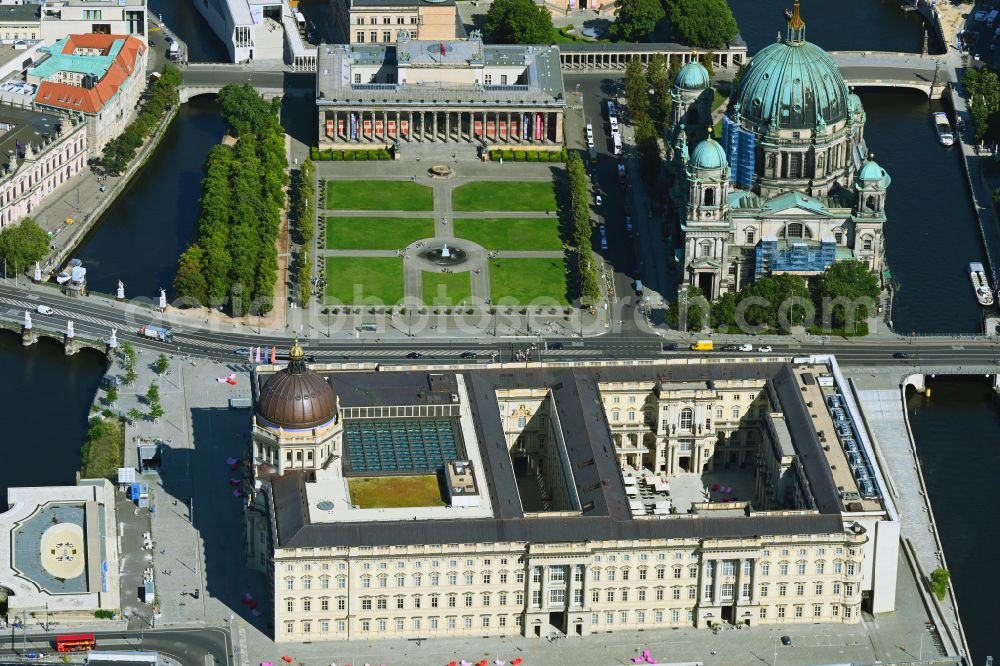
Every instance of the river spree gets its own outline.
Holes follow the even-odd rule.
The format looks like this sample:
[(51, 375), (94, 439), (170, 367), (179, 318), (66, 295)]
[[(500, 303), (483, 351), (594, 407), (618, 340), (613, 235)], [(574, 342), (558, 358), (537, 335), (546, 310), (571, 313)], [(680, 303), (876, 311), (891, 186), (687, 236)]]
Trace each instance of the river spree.
[(104, 357), (88, 351), (66, 358), (61, 343), (46, 338), (27, 348), (22, 348), (20, 336), (0, 330), (0, 375), (8, 388), (4, 393), (2, 408), (4, 417), (5, 464), (0, 465), (0, 506), (7, 508), (7, 488), (14, 486), (73, 484), (81, 461), (80, 449), (87, 431), (87, 414), (105, 368)]
[[(985, 378), (951, 378), (927, 379), (931, 399), (915, 393), (908, 396), (907, 408), (921, 464), (958, 600), (964, 627), (975, 664), (982, 664), (988, 655), (1000, 656), (1000, 644), (996, 639), (996, 599), (1000, 597), (1000, 578), (983, 574), (992, 570), (1000, 543), (1000, 523), (989, 506), (988, 489), (994, 487), (996, 472), (1000, 467), (1000, 401)], [(974, 504), (982, 497), (988, 498), (984, 510), (974, 510)]]
[(148, 162), (136, 175), (125, 191), (97, 222), (74, 254), (88, 266), (88, 282), (92, 291), (114, 295), (118, 280), (124, 281), (127, 297), (157, 297), (161, 287), (171, 293), (177, 259), (190, 242), (197, 217), (203, 164), (209, 150), (220, 142), (226, 129), (213, 97), (203, 96), (193, 99), (183, 106)]

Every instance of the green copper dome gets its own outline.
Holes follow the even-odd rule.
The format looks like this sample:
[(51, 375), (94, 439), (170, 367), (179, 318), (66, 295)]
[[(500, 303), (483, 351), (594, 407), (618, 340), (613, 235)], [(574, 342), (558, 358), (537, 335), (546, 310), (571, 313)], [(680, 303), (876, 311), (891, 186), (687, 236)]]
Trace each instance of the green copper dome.
[(722, 169), (728, 165), (725, 151), (721, 145), (709, 137), (698, 143), (691, 157), (691, 164), (695, 167), (701, 169)]
[(676, 76), (674, 84), (679, 88), (691, 91), (700, 91), (709, 87), (710, 83), (710, 77), (706, 68), (700, 63), (696, 61), (692, 61), (681, 68)]
[(873, 155), (870, 155), (858, 173), (857, 178), (858, 183), (863, 186), (880, 185), (882, 189), (888, 188), (891, 183), (891, 179), (887, 172), (875, 161)]
[(776, 124), (779, 129), (810, 129), (823, 124), (829, 125), (845, 120), (849, 113), (849, 92), (835, 63), (825, 51), (804, 39), (805, 25), (798, 14), (797, 2), (794, 17), (789, 23), (788, 40), (769, 45), (753, 57), (741, 78), (736, 98), (742, 118), (765, 125)]

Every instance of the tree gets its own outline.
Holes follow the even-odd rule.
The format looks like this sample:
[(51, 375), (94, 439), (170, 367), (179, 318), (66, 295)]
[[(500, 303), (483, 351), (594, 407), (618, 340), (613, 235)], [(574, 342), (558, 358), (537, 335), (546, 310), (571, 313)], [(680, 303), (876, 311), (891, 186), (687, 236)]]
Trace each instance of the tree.
[(614, 4), (616, 9), (615, 20), (610, 27), (611, 34), (615, 39), (632, 42), (643, 41), (655, 27), (658, 21), (664, 17), (664, 11), (660, 0), (615, 0)]
[(178, 262), (178, 268), (174, 278), (174, 290), (177, 295), (200, 304), (208, 304), (208, 283), (206, 278), (204, 265), (205, 251), (197, 245), (191, 245), (181, 255)]
[(142, 413), (136, 408), (130, 408), (126, 414), (127, 418), (133, 423), (136, 423), (142, 419)]
[(807, 314), (812, 308), (812, 303), (806, 282), (802, 277), (791, 274), (778, 274), (761, 277), (740, 292), (738, 309), (743, 309), (745, 322), (752, 326), (763, 326), (772, 331), (787, 331), (791, 327), (803, 324)]
[(931, 590), (939, 600), (944, 600), (947, 593), (950, 580), (950, 572), (946, 569), (939, 567), (930, 573), (929, 585)]
[(8, 270), (24, 270), (44, 257), (48, 250), (49, 246), (47, 233), (31, 218), (25, 218), (19, 224), (7, 226), (0, 231), (0, 258), (5, 264)]
[(649, 88), (643, 63), (637, 58), (633, 58), (628, 64), (625, 72), (624, 91), (626, 101), (633, 124), (649, 115)]
[(647, 68), (647, 76), (649, 87), (652, 91), (652, 98), (650, 106), (650, 116), (659, 131), (668, 125), (672, 104), (672, 100), (670, 88), (671, 84), (666, 59), (662, 54), (655, 54), (650, 58)]
[(166, 373), (169, 368), (169, 362), (166, 355), (161, 353), (158, 357), (154, 364), (154, 369), (158, 374), (162, 374)]
[(149, 403), (152, 404), (158, 403), (160, 399), (160, 396), (157, 384), (152, 383), (147, 391), (146, 398)]
[(217, 99), (224, 117), (234, 131), (234, 136), (241, 137), (248, 133), (260, 136), (266, 128), (270, 126), (280, 108), (280, 97), (271, 102), (266, 101), (249, 82), (241, 85), (233, 84), (226, 85), (219, 93)]
[(113, 385), (106, 390), (106, 401), (109, 405), (113, 405), (117, 401), (118, 397), (118, 391)]
[(162, 407), (159, 402), (155, 402), (150, 405), (149, 414), (150, 418), (155, 420), (160, 418), (164, 415), (164, 411)]
[(545, 7), (530, 0), (495, 0), (488, 10), (483, 28), (484, 36), (488, 42), (502, 44), (551, 44), (553, 27), (551, 15)]
[(851, 327), (869, 317), (880, 293), (877, 277), (864, 263), (856, 260), (849, 260), (836, 263), (818, 278), (816, 291), (817, 301), (817, 309), (823, 314), (824, 323), (837, 328)]
[(744, 73), (747, 66), (747, 63), (744, 62), (739, 65), (734, 75), (733, 81), (731, 85), (732, 90), (737, 90), (739, 86), (740, 81)]
[(675, 40), (687, 46), (702, 48), (720, 48), (735, 37), (738, 31), (737, 23), (726, 0), (666, 0), (668, 14), (673, 30)]
[(677, 300), (669, 304), (666, 311), (665, 318), (668, 325), (679, 330), (699, 331), (709, 324), (710, 305), (703, 292), (699, 287), (689, 286), (679, 289)]

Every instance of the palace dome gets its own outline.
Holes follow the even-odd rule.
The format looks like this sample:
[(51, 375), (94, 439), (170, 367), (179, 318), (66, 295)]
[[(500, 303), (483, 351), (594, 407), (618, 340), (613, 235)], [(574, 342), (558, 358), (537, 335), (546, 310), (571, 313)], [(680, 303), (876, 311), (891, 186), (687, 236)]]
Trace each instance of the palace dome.
[(764, 125), (776, 124), (779, 129), (811, 129), (822, 124), (830, 125), (847, 119), (849, 112), (849, 91), (834, 61), (824, 50), (804, 39), (805, 24), (798, 15), (798, 3), (796, 3), (794, 16), (789, 25), (789, 38), (766, 47), (754, 56), (741, 77), (736, 96), (740, 117)]
[(711, 137), (708, 137), (697, 144), (693, 152), (691, 159), (691, 163), (695, 168), (709, 170), (715, 169), (716, 170), (724, 168), (728, 164), (725, 151), (722, 146)]
[(259, 392), (255, 411), (258, 418), (263, 421), (262, 425), (287, 429), (309, 429), (324, 425), (332, 421), (336, 414), (336, 400), (331, 386), (324, 378), (307, 367), (303, 350), (296, 341), (290, 352), (290, 361), (287, 367), (269, 377)]
[(707, 70), (700, 62), (693, 61), (686, 64), (679, 70), (674, 83), (678, 88), (690, 91), (701, 91), (709, 87), (710, 83), (710, 76)]

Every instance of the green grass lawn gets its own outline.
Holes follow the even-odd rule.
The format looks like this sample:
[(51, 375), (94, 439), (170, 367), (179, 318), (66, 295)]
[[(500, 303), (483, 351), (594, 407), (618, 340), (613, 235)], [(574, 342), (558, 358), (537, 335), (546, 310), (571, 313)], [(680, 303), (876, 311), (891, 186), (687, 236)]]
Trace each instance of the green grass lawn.
[(393, 250), (403, 248), (417, 240), (434, 236), (434, 221), (430, 218), (362, 217), (327, 217), (326, 245), (328, 249), (352, 249)]
[(361, 180), (327, 180), (326, 185), (326, 198), (325, 205), (327, 209), (368, 210), (433, 211), (433, 191), (429, 188), (411, 181)]
[(472, 295), (471, 286), (471, 275), (467, 272), (446, 274), (441, 273), (423, 272), (423, 300), (426, 305), (433, 306), (450, 306), (470, 304)]
[(403, 262), (397, 258), (329, 257), (325, 259), (327, 280), (326, 294), (328, 301), (334, 300), (339, 303), (350, 304), (361, 302), (355, 295), (355, 285), (360, 285), (360, 299), (372, 297), (379, 299), (383, 304), (390, 305), (395, 304), (402, 300), (404, 293)]
[(470, 183), (456, 188), (453, 193), (453, 211), (554, 211), (556, 207), (556, 199), (554, 185), (549, 181), (493, 181)]
[(373, 508), (425, 507), (441, 506), (445, 504), (441, 492), (437, 477), (433, 475), (420, 476), (374, 477), (348, 478), (351, 502), (364, 509)]
[[(718, 89), (713, 89), (714, 96), (712, 106), (713, 111), (726, 103), (728, 99), (727, 95), (720, 93)], [(717, 141), (721, 141), (722, 135), (722, 120), (720, 116), (719, 121), (714, 125), (713, 130), (714, 137)]]
[(123, 465), (125, 440), (125, 427), (121, 419), (115, 418), (96, 418), (91, 420), (86, 439), (82, 449), (81, 478), (88, 479), (104, 478), (115, 479), (118, 469)]
[(545, 218), (460, 218), (454, 220), (454, 231), (456, 236), (476, 243), (488, 250), (562, 250), (562, 243), (559, 233), (557, 217)]
[(566, 304), (566, 278), (563, 259), (494, 259), (490, 261), (492, 299), (495, 304), (502, 298), (514, 298), (522, 305), (529, 305), (537, 298), (546, 298), (560, 304)]

